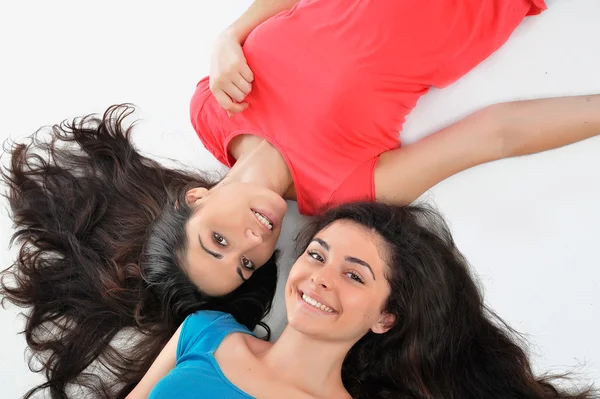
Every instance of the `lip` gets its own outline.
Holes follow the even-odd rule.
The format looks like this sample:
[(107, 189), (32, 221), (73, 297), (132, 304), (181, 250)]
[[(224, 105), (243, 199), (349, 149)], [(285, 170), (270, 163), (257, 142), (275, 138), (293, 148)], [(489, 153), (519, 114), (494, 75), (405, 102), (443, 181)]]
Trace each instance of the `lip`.
[[(265, 227), (266, 230), (271, 231), (275, 229), (279, 222), (276, 216), (270, 211), (262, 209), (252, 208), (251, 210), (253, 213), (256, 212), (261, 214), (267, 217), (271, 222), (273, 226), (273, 229), (271, 230)], [(261, 225), (262, 227), (262, 222)]]
[[(326, 315), (333, 316), (339, 314), (338, 310), (325, 301), (322, 297), (313, 292), (307, 291), (303, 291), (297, 288), (298, 299), (305, 305), (313, 310)], [(305, 302), (302, 298), (303, 293), (311, 298), (333, 310), (333, 314), (319, 309)]]

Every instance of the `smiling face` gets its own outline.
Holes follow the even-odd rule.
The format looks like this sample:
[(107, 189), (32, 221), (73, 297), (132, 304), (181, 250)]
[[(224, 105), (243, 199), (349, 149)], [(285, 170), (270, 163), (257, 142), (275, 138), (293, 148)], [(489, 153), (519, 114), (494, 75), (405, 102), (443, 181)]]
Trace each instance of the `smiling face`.
[(341, 220), (333, 223), (316, 234), (306, 250), (298, 259), (291, 270), (286, 286), (286, 300), (288, 325), (296, 330), (306, 334), (328, 340), (355, 342), (371, 330), (376, 333), (385, 333), (393, 323), (393, 317), (382, 312), (390, 291), (386, 276), (388, 266), (384, 260), (386, 246), (382, 238), (376, 233), (367, 229), (354, 222)]
[(218, 296), (230, 293), (240, 286), (244, 281), (250, 278), (253, 272), (267, 262), (273, 254), (287, 208), (285, 200), (273, 191), (256, 186), (243, 183), (231, 183), (208, 190), (200, 187), (187, 192), (186, 201), (193, 209), (193, 214), (186, 225), (187, 244), (185, 257), (186, 273), (199, 289), (207, 295)]

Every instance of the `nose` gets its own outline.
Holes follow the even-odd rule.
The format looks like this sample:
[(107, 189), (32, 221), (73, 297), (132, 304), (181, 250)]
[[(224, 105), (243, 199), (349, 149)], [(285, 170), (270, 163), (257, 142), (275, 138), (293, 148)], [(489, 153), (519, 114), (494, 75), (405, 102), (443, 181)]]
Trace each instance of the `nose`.
[(332, 275), (331, 275), (333, 268), (327, 266), (323, 266), (314, 272), (311, 278), (312, 283), (316, 287), (321, 287), (322, 289), (329, 290), (333, 288), (333, 283), (334, 279)]
[(263, 240), (261, 235), (259, 234), (254, 233), (252, 229), (248, 228), (245, 231), (245, 237), (248, 244), (249, 248), (253, 248), (258, 246), (262, 244)]

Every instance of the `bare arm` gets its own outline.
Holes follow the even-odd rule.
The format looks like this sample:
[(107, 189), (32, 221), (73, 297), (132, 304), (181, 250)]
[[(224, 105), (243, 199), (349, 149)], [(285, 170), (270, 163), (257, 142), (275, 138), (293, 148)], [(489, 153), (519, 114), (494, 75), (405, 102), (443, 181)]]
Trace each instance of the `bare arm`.
[(210, 88), (217, 101), (228, 113), (230, 117), (235, 113), (244, 111), (248, 105), (244, 100), (252, 89), (252, 83), (254, 79), (254, 75), (247, 63), (242, 47), (248, 36), (258, 25), (280, 12), (291, 8), (299, 0), (256, 0), (251, 5), (235, 22), (219, 35), (214, 45), (211, 59)]
[(181, 325), (162, 350), (142, 379), (138, 384), (126, 398), (127, 399), (146, 399), (158, 381), (168, 374), (170, 370), (174, 368), (176, 364), (176, 353), (181, 327)]
[(443, 180), (470, 167), (498, 159), (535, 153), (564, 146), (600, 134), (600, 95), (591, 95), (522, 101), (493, 105), (481, 110), (454, 124), (414, 144), (381, 154), (375, 173), (376, 196), (378, 201), (399, 204), (406, 204), (413, 201), (426, 191)]
[(501, 104), (502, 109), (500, 111), (504, 118), (502, 124), (505, 147), (503, 152), (505, 157), (531, 154), (568, 145), (600, 134), (600, 95), (588, 95), (534, 100)]

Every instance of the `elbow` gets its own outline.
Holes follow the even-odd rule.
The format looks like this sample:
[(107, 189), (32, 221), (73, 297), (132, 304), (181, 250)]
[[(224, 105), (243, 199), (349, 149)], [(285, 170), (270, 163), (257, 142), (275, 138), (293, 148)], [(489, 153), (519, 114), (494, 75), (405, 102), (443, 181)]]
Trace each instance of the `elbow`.
[(489, 158), (493, 160), (501, 159), (515, 156), (518, 148), (517, 137), (512, 126), (514, 126), (514, 113), (512, 107), (515, 104), (507, 103), (500, 103), (492, 105), (486, 107), (476, 113), (479, 123), (482, 127), (482, 132), (485, 142), (489, 144), (485, 146), (490, 150)]

